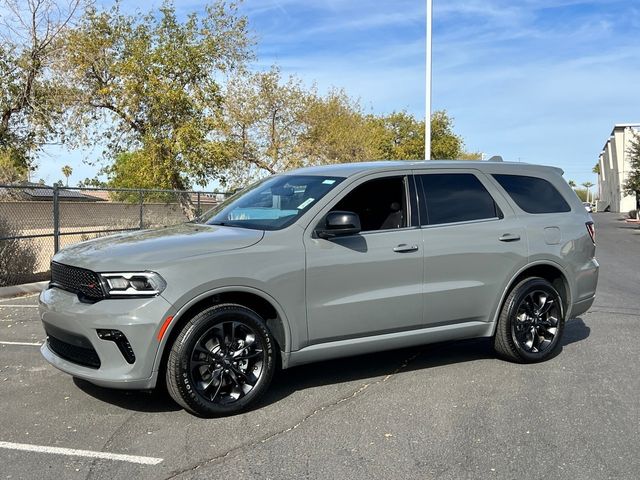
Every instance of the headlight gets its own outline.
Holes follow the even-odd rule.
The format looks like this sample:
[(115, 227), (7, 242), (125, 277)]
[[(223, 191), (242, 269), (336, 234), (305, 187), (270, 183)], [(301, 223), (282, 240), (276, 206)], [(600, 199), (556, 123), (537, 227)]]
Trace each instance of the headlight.
[(160, 275), (154, 272), (126, 272), (124, 273), (103, 273), (99, 274), (107, 291), (108, 297), (118, 297), (147, 296), (151, 297), (159, 294), (165, 289), (166, 283)]

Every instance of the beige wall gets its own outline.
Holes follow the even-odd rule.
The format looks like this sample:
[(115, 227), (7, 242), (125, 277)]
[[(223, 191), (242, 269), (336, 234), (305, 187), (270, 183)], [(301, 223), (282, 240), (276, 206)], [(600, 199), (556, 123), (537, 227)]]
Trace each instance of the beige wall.
[[(81, 233), (96, 230), (106, 230), (139, 228), (140, 205), (124, 203), (102, 202), (60, 202), (60, 233), (77, 232), (71, 235), (60, 235), (60, 246), (62, 247), (104, 234), (95, 234)], [(53, 202), (17, 201), (0, 201), (0, 218), (4, 219), (19, 235), (53, 235)], [(181, 223), (187, 220), (177, 204), (144, 204), (143, 209), (144, 228)], [(31, 245), (37, 257), (35, 273), (48, 271), (50, 260), (54, 252), (54, 244), (52, 236), (20, 240)]]
[(598, 211), (609, 206), (612, 212), (627, 212), (636, 208), (636, 201), (635, 196), (624, 195), (622, 191), (630, 170), (630, 165), (628, 149), (635, 134), (640, 133), (637, 127), (627, 126), (615, 126), (612, 133), (599, 157), (600, 170), (599, 183), (600, 201), (598, 205)]

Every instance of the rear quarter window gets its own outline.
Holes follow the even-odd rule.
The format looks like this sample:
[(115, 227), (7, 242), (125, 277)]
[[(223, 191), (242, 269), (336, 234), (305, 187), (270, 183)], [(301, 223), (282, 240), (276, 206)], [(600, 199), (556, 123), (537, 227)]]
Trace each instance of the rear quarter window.
[(534, 214), (555, 213), (570, 212), (572, 209), (557, 189), (548, 181), (542, 178), (529, 176), (501, 174), (494, 174), (493, 176), (509, 195), (518, 206), (525, 212)]
[(431, 173), (419, 175), (423, 190), (426, 207), (426, 218), (423, 219), (422, 224), (435, 225), (497, 218), (501, 218), (502, 214), (489, 193), (475, 175), (467, 173), (457, 173), (447, 174)]

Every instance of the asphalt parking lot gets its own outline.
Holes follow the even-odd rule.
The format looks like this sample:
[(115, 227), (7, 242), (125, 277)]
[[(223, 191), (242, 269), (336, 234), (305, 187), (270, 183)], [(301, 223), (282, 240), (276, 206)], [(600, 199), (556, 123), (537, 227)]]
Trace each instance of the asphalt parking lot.
[(237, 478), (374, 478), (467, 479), (485, 478), (638, 479), (640, 467), (640, 229), (622, 222), (619, 214), (595, 214), (601, 273), (597, 301), (590, 312), (568, 323), (560, 355), (540, 365), (515, 365), (494, 358), (488, 340), (475, 340), (390, 352), (299, 367), (282, 373), (259, 408), (235, 417), (204, 420), (183, 412), (164, 394), (103, 390), (58, 372), (41, 358), (38, 347), (44, 337), (37, 315), (37, 295), (0, 301), (0, 478), (25, 479)]

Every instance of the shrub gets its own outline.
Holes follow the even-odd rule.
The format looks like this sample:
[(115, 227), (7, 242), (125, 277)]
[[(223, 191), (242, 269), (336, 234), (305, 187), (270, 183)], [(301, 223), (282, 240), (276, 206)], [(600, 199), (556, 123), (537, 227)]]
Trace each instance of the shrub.
[[(34, 271), (36, 263), (36, 254), (28, 239), (12, 239), (10, 240), (0, 240), (0, 287), (19, 284), (34, 280)], [(20, 233), (3, 218), (0, 218), (0, 238), (17, 236)]]

